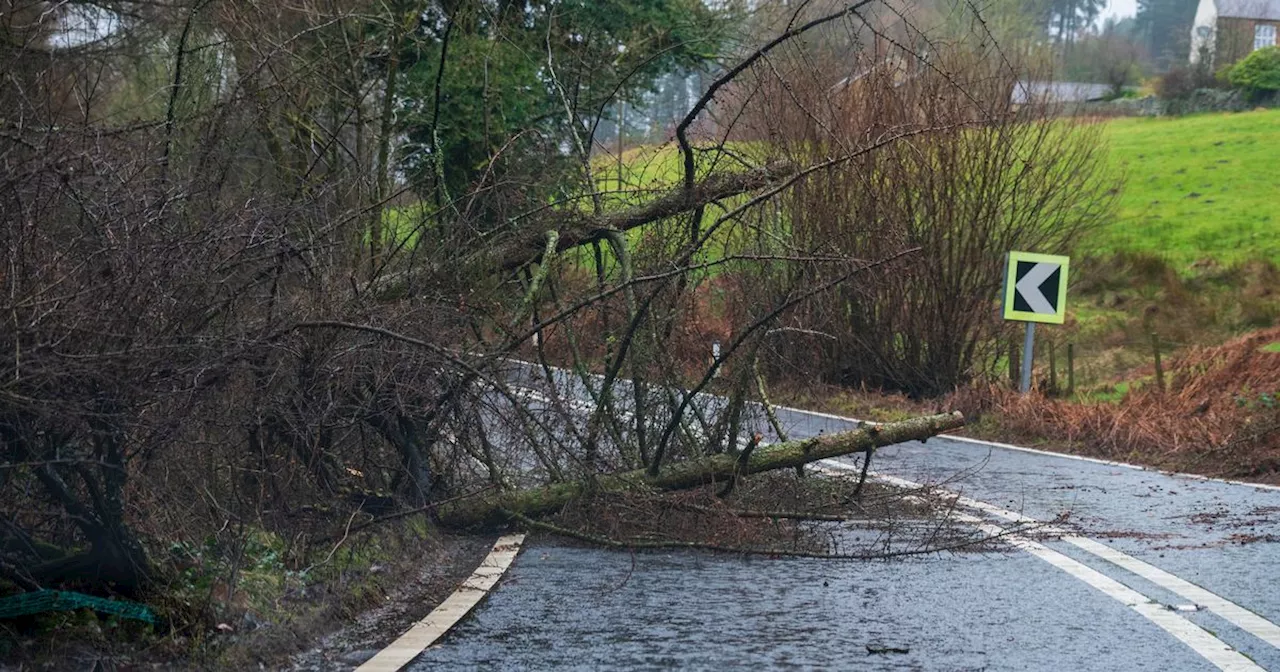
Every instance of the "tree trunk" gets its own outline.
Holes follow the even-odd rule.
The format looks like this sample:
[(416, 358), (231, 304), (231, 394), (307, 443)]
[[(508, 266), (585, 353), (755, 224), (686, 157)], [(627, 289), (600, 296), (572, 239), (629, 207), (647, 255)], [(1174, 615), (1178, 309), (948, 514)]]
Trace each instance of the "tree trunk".
[(554, 484), (534, 489), (498, 493), (452, 504), (439, 510), (440, 523), (454, 527), (472, 527), (501, 524), (509, 518), (507, 511), (532, 517), (553, 513), (575, 499), (593, 491), (620, 491), (637, 487), (666, 491), (686, 489), (728, 480), (735, 476), (796, 467), (815, 461), (861, 452), (869, 453), (879, 447), (914, 440), (924, 440), (945, 431), (963, 426), (964, 418), (958, 411), (948, 414), (918, 417), (903, 421), (845, 432), (786, 442), (752, 451), (745, 463), (727, 453), (667, 466), (656, 476), (649, 476), (644, 469), (598, 476), (593, 479)]
[(413, 506), (418, 507), (425, 505), (432, 489), (433, 479), (429, 462), (429, 442), (423, 442), (418, 424), (415, 420), (402, 414), (396, 414), (394, 418), (389, 414), (375, 413), (365, 418), (366, 422), (398, 451), (401, 461), (401, 466), (408, 478), (408, 483), (405, 489)]
[(88, 584), (95, 587), (109, 586), (114, 591), (127, 595), (136, 595), (153, 577), (152, 567), (142, 547), (130, 530), (104, 531), (91, 542), (90, 550), (72, 553), (43, 562), (25, 570), (37, 585), (45, 587), (77, 583)]

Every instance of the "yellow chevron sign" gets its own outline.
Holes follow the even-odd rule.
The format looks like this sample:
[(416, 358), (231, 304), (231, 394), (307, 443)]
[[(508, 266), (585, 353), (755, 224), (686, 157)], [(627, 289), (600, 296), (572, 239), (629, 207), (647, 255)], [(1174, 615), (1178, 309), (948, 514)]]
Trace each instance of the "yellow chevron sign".
[(1069, 257), (1013, 251), (1008, 254), (1007, 268), (1004, 291), (1003, 316), (1006, 320), (1062, 324), (1065, 320)]

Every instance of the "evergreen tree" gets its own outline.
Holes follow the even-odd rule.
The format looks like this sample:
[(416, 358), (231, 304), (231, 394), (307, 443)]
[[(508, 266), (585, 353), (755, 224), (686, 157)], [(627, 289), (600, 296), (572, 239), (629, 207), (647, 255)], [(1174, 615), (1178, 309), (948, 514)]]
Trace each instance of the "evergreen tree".
[(1140, 30), (1144, 32), (1149, 53), (1153, 58), (1158, 70), (1163, 71), (1176, 64), (1187, 61), (1190, 41), (1190, 30), (1195, 14), (1198, 0), (1138, 0), (1137, 18)]
[[(581, 151), (589, 151), (595, 123), (615, 113), (617, 95), (630, 106), (641, 102), (666, 73), (686, 71), (707, 62), (723, 43), (729, 9), (712, 9), (700, 0), (564, 0), (552, 3), (522, 3), (463, 0), (429, 9), (399, 53), (407, 79), (400, 101), (402, 130), (408, 141), (401, 165), (424, 195), (445, 191), (456, 196), (481, 176), (546, 175), (581, 164)], [(564, 123), (566, 109), (572, 109), (573, 123)]]
[(1050, 5), (1049, 30), (1057, 42), (1063, 46), (1065, 51), (1076, 42), (1079, 35), (1094, 23), (1106, 3), (1106, 0), (1053, 0)]

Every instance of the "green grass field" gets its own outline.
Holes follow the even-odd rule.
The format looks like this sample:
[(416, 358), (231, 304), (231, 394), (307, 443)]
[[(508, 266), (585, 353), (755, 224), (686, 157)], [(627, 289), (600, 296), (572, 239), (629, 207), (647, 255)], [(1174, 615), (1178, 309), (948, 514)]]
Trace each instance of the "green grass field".
[(1181, 270), (1206, 257), (1225, 265), (1259, 257), (1280, 262), (1280, 109), (1230, 114), (1209, 114), (1178, 118), (1127, 118), (1107, 122), (1105, 134), (1111, 149), (1111, 164), (1127, 179), (1116, 218), (1084, 249), (1096, 252), (1137, 251), (1158, 253)]
[[(1104, 131), (1112, 169), (1126, 180), (1114, 219), (1082, 246), (1081, 253), (1140, 252), (1158, 254), (1180, 271), (1189, 271), (1195, 263), (1209, 258), (1224, 266), (1259, 258), (1280, 263), (1280, 109), (1237, 113), (1208, 114), (1174, 118), (1124, 118), (1107, 122)], [(679, 156), (675, 146), (630, 149), (623, 157), (623, 191), (635, 194), (618, 194), (617, 171), (598, 161), (600, 185), (614, 203), (633, 203), (638, 195), (673, 186), (680, 176)]]
[[(1157, 254), (1184, 273), (1200, 260), (1211, 259), (1224, 266), (1256, 258), (1280, 263), (1280, 110), (1261, 110), (1241, 113), (1207, 114), (1176, 118), (1125, 118), (1106, 122), (1103, 134), (1109, 146), (1109, 166), (1126, 180), (1114, 219), (1082, 244), (1082, 253), (1144, 252)], [(681, 173), (680, 156), (675, 145), (632, 148), (623, 155), (620, 185), (616, 159), (600, 156), (595, 162), (596, 176), (606, 209), (624, 208), (641, 202), (678, 184)], [(388, 210), (385, 222), (396, 239), (417, 237), (420, 214), (411, 207)], [(751, 154), (755, 148), (739, 143), (728, 146), (729, 154)], [(733, 170), (741, 166), (725, 154), (718, 167)], [(740, 197), (722, 205), (730, 208), (744, 200)]]
[[(1104, 135), (1109, 147), (1110, 167), (1126, 179), (1115, 218), (1079, 250), (1086, 253), (1143, 252), (1160, 255), (1178, 270), (1187, 271), (1198, 261), (1210, 259), (1225, 266), (1253, 259), (1267, 259), (1280, 264), (1280, 109), (1235, 113), (1207, 114), (1173, 118), (1122, 118), (1105, 123)], [(623, 191), (637, 194), (618, 194), (617, 171), (603, 161), (596, 163), (601, 187), (615, 203), (634, 203), (636, 195), (670, 187), (679, 181), (679, 154), (674, 146), (631, 149), (623, 157)], [(747, 146), (734, 146), (734, 150), (747, 151)]]

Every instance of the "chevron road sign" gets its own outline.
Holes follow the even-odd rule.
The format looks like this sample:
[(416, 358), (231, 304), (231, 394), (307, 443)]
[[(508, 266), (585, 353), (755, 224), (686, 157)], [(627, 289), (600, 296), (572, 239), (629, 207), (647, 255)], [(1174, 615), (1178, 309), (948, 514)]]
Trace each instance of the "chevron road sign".
[(1009, 253), (1006, 275), (1003, 312), (1004, 319), (1018, 321), (1063, 324), (1065, 320), (1069, 258), (1064, 256), (1048, 255), (1014, 251)]
[(1065, 256), (1049, 255), (1015, 251), (1011, 251), (1008, 255), (1003, 301), (1003, 316), (1005, 320), (1024, 321), (1026, 326), (1022, 363), (1020, 390), (1024, 393), (1030, 391), (1033, 362), (1035, 323), (1063, 324), (1065, 320), (1069, 258)]

